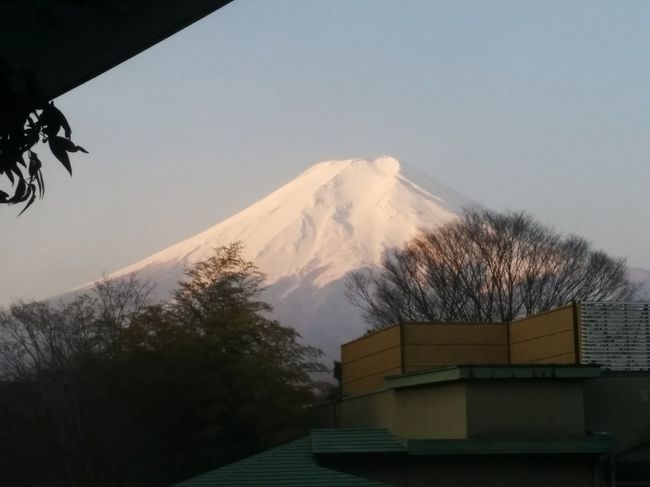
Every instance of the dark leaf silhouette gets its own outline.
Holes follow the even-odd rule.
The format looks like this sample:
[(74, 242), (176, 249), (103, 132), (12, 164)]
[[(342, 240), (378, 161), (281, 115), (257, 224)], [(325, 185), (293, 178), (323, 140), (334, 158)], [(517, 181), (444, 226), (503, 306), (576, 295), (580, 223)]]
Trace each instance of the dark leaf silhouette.
[(38, 171), (36, 178), (39, 190), (39, 197), (41, 198), (44, 196), (45, 192), (45, 187), (44, 182), (41, 171)]
[(13, 204), (21, 202), (26, 200), (29, 195), (28, 191), (28, 187), (26, 182), (24, 179), (20, 179), (16, 187), (13, 197), (8, 200), (8, 203)]
[(35, 177), (40, 170), (42, 166), (42, 164), (36, 153), (30, 151), (30, 155), (29, 174), (31, 177)]
[(77, 152), (79, 151), (84, 153), (88, 153), (88, 151), (82, 147), (75, 144), (70, 140), (66, 138), (58, 137), (55, 138), (57, 139), (61, 139), (60, 142), (67, 152)]
[(43, 197), (45, 190), (44, 183), (41, 171), (42, 164), (36, 153), (30, 151), (29, 157), (30, 157), (29, 171), (30, 179), (30, 183), (35, 181), (38, 189), (39, 198)]
[(21, 211), (18, 216), (22, 215), (32, 204), (34, 202), (36, 195), (35, 187), (34, 184), (30, 184), (29, 189), (30, 194), (31, 192), (31, 196), (28, 202), (25, 207)]
[(71, 130), (70, 126), (62, 112), (56, 108), (52, 102), (46, 106), (41, 116), (41, 122), (43, 125), (43, 132), (49, 137), (56, 136), (61, 128), (63, 128), (65, 136), (68, 140), (71, 136)]
[[(86, 149), (73, 143), (70, 139), (71, 135), (71, 128), (66, 118), (60, 110), (42, 96), (42, 91), (33, 83), (27, 83), (27, 93), (23, 91), (17, 92), (6, 88), (13, 85), (12, 79), (19, 75), (12, 70), (2, 69), (4, 65), (0, 60), (0, 85), (3, 89), (2, 98), (11, 103), (3, 103), (0, 115), (0, 184), (6, 178), (5, 191), (0, 191), (0, 204), (13, 204), (28, 201), (21, 214), (32, 204), (37, 195), (42, 199), (45, 189), (41, 162), (33, 149), (39, 142), (48, 143), (51, 151), (58, 161), (72, 174), (71, 162), (68, 153), (75, 152), (89, 153)], [(62, 128), (64, 137), (59, 136)], [(29, 157), (25, 158), (25, 152)]]
[(61, 163), (72, 176), (72, 171), (70, 161), (67, 152), (66, 148), (69, 143), (73, 145), (69, 140), (62, 137), (57, 136), (49, 138), (49, 146), (52, 153)]

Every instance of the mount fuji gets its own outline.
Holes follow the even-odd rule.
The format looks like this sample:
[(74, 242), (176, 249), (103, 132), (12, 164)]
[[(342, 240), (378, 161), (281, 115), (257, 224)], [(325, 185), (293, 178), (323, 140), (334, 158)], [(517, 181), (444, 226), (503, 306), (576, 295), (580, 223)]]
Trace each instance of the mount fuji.
[(340, 344), (361, 335), (366, 329), (359, 310), (350, 304), (344, 295), (346, 277), (350, 272), (379, 262), (384, 248), (401, 245), (413, 236), (420, 227), (429, 227), (451, 221), (465, 207), (475, 204), (466, 197), (391, 157), (382, 157), (374, 160), (356, 159), (322, 162), (313, 166), (287, 184), (235, 215), (198, 234), (108, 276), (118, 278), (134, 273), (142, 280), (148, 280), (156, 284), (154, 299), (167, 299), (186, 267), (208, 257), (216, 247), (242, 241), (246, 254), (267, 276), (267, 288), (263, 297), (274, 307), (273, 317), (282, 323), (296, 328), (305, 342), (321, 348), (327, 361), (338, 357)]

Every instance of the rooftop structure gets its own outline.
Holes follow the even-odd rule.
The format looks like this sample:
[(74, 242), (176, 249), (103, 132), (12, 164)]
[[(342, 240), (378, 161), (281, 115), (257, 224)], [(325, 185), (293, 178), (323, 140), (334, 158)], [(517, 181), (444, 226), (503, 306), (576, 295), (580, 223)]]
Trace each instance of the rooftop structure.
[(466, 364), (482, 365), (565, 364), (597, 364), (606, 370), (621, 371), (650, 370), (650, 303), (616, 303), (588, 302), (578, 303), (507, 323), (419, 323), (396, 325), (365, 335), (341, 346), (343, 396), (360, 394), (382, 389), (386, 376), (415, 372), (443, 366)]
[[(322, 480), (331, 475), (349, 475), (340, 482), (375, 482), (367, 485), (423, 486), (583, 486), (588, 487), (650, 485), (650, 379), (648, 355), (648, 303), (581, 303), (509, 323), (453, 323), (413, 324), (390, 327), (342, 345), (343, 395), (341, 401), (314, 409), (314, 429), (308, 436), (286, 446), (300, 456), (300, 467), (290, 461), (274, 462), (273, 475), (262, 478), (252, 459), (268, 459), (279, 448), (216, 470), (179, 485), (186, 486), (241, 485), (309, 485), (323, 469)], [(366, 485), (353, 483), (332, 483), (328, 485)]]

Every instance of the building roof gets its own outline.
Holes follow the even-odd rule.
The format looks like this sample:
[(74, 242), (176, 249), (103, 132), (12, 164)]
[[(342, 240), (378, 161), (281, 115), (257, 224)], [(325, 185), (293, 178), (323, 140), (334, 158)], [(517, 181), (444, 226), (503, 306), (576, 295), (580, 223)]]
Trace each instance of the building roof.
[(596, 365), (536, 365), (464, 365), (445, 367), (440, 367), (417, 372), (389, 376), (385, 378), (385, 384), (387, 388), (394, 389), (438, 383), (463, 380), (510, 379), (586, 379), (601, 376), (601, 368)]
[(316, 464), (312, 450), (312, 439), (308, 436), (289, 443), (217, 469), (177, 484), (176, 487), (249, 486), (281, 486), (328, 487), (334, 486), (365, 487), (383, 486), (385, 484), (337, 471), (324, 468)]
[(483, 455), (544, 454), (596, 454), (612, 452), (616, 449), (616, 439), (610, 435), (598, 434), (576, 439), (556, 440), (501, 439), (473, 439), (407, 440), (408, 455)]
[(615, 451), (617, 445), (614, 437), (607, 433), (589, 434), (580, 438), (562, 439), (490, 438), (468, 439), (402, 439), (381, 428), (340, 428), (336, 429), (316, 429), (311, 432), (312, 454), (350, 454), (373, 453), (420, 455), (474, 455), (549, 454), (595, 454)]
[(567, 454), (597, 454), (615, 451), (616, 440), (609, 434), (594, 434), (580, 438), (560, 440), (490, 439), (405, 440), (392, 435), (387, 429), (373, 428), (341, 428), (337, 429), (316, 429), (308, 436), (206, 473), (178, 484), (174, 487), (253, 486), (258, 485), (271, 486), (289, 486), (321, 487), (338, 486), (362, 487), (381, 486), (386, 484), (319, 466), (317, 456), (342, 455), (348, 456), (372, 454), (424, 456), (456, 455)]
[(405, 442), (401, 439), (391, 434), (387, 429), (373, 428), (340, 428), (338, 429), (316, 429), (311, 431), (311, 441), (312, 453), (317, 454), (358, 453), (387, 453), (406, 452), (406, 447)]

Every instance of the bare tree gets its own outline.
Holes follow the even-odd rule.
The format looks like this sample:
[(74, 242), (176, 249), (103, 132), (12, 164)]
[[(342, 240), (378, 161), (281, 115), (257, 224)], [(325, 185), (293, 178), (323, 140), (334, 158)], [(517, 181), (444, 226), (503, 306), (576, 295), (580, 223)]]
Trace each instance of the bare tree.
[(89, 294), (81, 295), (72, 300), (55, 304), (46, 301), (38, 302), (16, 302), (7, 309), (0, 309), (0, 376), (26, 377), (45, 370), (69, 368), (73, 358), (92, 353), (108, 353), (119, 332), (137, 315), (147, 307), (153, 284), (137, 281), (135, 274), (126, 279), (120, 280), (104, 279), (98, 282)]
[(625, 260), (611, 257), (602, 251), (594, 250), (585, 239), (572, 235), (564, 237), (522, 212), (504, 214), (482, 209), (469, 209), (457, 220), (429, 230), (423, 230), (402, 248), (386, 249), (380, 268), (359, 271), (353, 274), (347, 284), (347, 299), (363, 310), (365, 317), (374, 329), (396, 323), (427, 321), (509, 321), (519, 316), (527, 316), (567, 304), (574, 300), (617, 300), (630, 299), (637, 289), (628, 278)]
[[(102, 485), (94, 482), (100, 471), (111, 471), (116, 455), (131, 451), (127, 447), (107, 449), (97, 456), (98, 444), (110, 444), (119, 434), (118, 424), (125, 421), (125, 413), (110, 403), (110, 390), (104, 386), (116, 353), (117, 335), (145, 310), (151, 285), (139, 282), (132, 276), (122, 281), (103, 280), (89, 293), (64, 302), (16, 302), (7, 309), (0, 310), (0, 448), (5, 448), (7, 458), (0, 460), (0, 483), (15, 485)], [(138, 444), (137, 434), (131, 432), (129, 440), (133, 444)], [(105, 423), (100, 430), (97, 417)], [(100, 456), (107, 465), (98, 465)], [(117, 480), (106, 485), (121, 485)], [(28, 464), (23, 458), (33, 459)]]

